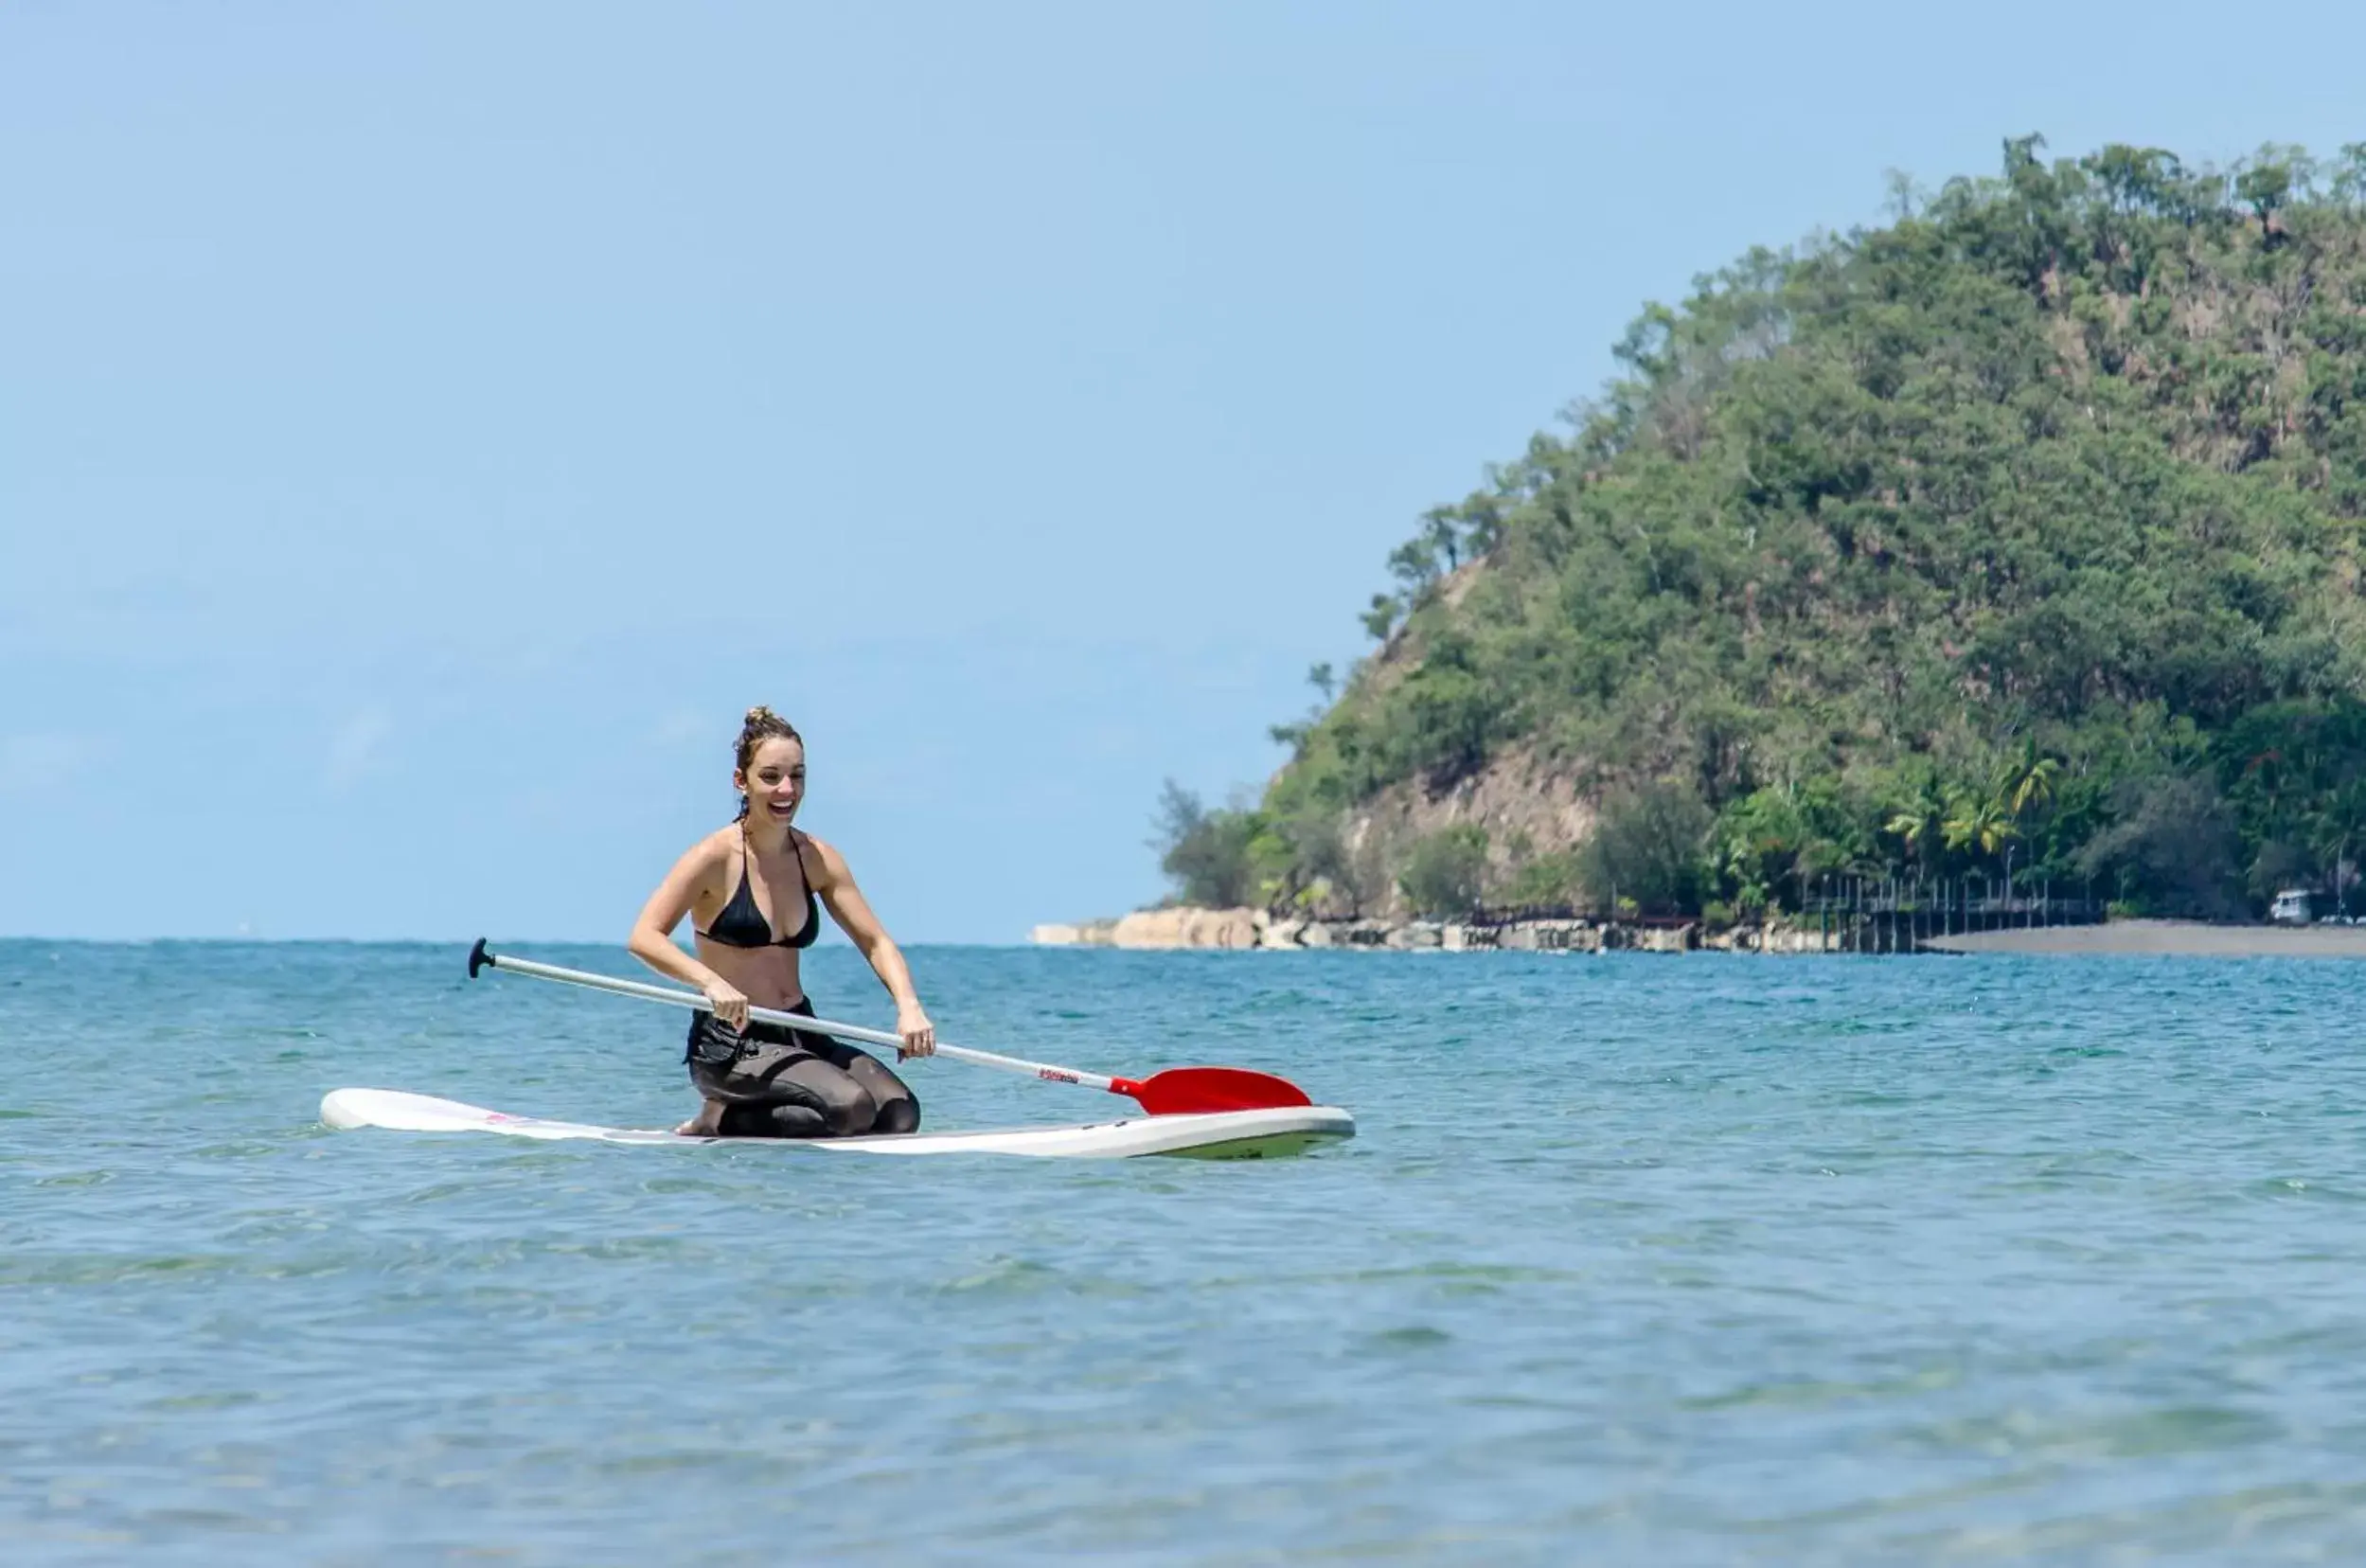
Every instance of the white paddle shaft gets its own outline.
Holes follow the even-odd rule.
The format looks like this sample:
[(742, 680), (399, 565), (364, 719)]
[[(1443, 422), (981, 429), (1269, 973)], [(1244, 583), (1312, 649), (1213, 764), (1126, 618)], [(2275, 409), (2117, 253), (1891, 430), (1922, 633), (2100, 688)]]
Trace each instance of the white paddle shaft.
[[(489, 953), (483, 953), (484, 964), (501, 971), (594, 989), (712, 1014), (714, 1007), (704, 995)], [(1130, 1092), (1112, 1078), (939, 1042), (934, 1047), (936, 1055), (1050, 1080), (1119, 1093)], [(751, 1005), (747, 1014), (750, 1020), (899, 1049), (902, 1039), (894, 1033)]]

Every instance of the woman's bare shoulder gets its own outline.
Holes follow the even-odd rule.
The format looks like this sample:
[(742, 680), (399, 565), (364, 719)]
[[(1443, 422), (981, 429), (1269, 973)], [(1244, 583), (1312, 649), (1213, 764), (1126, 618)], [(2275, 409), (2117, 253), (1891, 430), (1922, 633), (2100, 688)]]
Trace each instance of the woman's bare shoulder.
[(847, 876), (846, 862), (835, 847), (816, 835), (800, 829), (796, 833), (804, 848), (808, 864), (821, 871), (824, 880), (832, 881)]
[(714, 871), (725, 864), (738, 840), (738, 828), (734, 825), (719, 829), (696, 841), (680, 858), (678, 864), (683, 867), (693, 868), (703, 873)]

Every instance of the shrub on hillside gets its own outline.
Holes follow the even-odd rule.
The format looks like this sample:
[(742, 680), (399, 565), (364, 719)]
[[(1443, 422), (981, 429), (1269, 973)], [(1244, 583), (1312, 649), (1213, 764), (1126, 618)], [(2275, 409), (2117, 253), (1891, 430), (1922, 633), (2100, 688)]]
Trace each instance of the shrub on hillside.
[(1696, 793), (1681, 784), (1658, 781), (1614, 794), (1604, 803), (1594, 832), (1580, 852), (1581, 873), (1589, 893), (1604, 906), (1632, 904), (1643, 914), (1661, 914), (1699, 908), (1701, 890), (1708, 878), (1707, 850), (1714, 817)]
[(1161, 852), (1160, 866), (1172, 882), (1176, 902), (1207, 907), (1232, 907), (1250, 902), (1255, 878), (1253, 849), (1264, 827), (1258, 812), (1240, 809), (1207, 809), (1197, 794), (1168, 779), (1164, 786), (1151, 846)]
[(1484, 896), (1488, 837), (1483, 829), (1467, 824), (1449, 827), (1417, 840), (1409, 855), (1398, 884), (1416, 915), (1441, 919), (1465, 917), (1479, 907)]

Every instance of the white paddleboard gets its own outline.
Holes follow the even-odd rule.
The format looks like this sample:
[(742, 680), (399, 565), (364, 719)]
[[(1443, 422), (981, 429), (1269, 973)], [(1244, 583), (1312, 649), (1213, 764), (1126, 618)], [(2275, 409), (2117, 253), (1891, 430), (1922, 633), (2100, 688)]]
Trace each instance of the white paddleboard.
[(1294, 1153), (1318, 1143), (1353, 1136), (1353, 1115), (1336, 1107), (1299, 1107), (1135, 1118), (1091, 1125), (801, 1140), (694, 1137), (665, 1131), (629, 1130), (509, 1114), (436, 1097), (388, 1090), (343, 1087), (324, 1096), (320, 1119), (333, 1129), (370, 1127), (409, 1131), (483, 1131), (541, 1140), (586, 1140), (632, 1145), (765, 1144), (835, 1151), (899, 1155), (948, 1154), (1008, 1154), (1041, 1157), (1116, 1158), (1158, 1154), (1219, 1158), (1253, 1158)]

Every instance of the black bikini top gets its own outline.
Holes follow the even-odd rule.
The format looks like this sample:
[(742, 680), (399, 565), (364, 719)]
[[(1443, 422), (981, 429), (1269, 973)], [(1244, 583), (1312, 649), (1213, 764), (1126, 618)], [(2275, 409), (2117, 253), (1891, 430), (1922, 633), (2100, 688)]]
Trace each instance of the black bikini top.
[(805, 883), (806, 918), (800, 929), (791, 936), (774, 938), (771, 925), (755, 901), (748, 866), (754, 857), (742, 830), (743, 871), (736, 891), (707, 931), (698, 934), (723, 946), (751, 950), (775, 946), (800, 950), (810, 946), (819, 935), (820, 914), (803, 858), (802, 846), (793, 831), (789, 835)]

